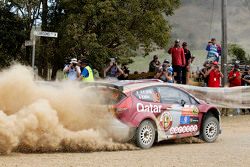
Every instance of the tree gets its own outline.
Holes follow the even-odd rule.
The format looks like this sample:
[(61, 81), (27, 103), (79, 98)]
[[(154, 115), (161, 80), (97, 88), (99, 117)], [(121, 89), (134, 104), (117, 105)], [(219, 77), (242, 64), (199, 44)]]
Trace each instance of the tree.
[(16, 14), (10, 12), (11, 7), (9, 6), (5, 6), (4, 4), (0, 4), (0, 67), (2, 67), (10, 65), (10, 62), (14, 60), (20, 60), (21, 54), (21, 49), (22, 45), (24, 42), (25, 38), (24, 23), (22, 19)]
[(100, 0), (62, 0), (61, 5), (62, 10), (64, 11), (63, 20), (60, 24), (60, 31), (65, 33), (58, 34), (61, 36), (59, 43), (60, 43), (59, 49), (61, 54), (62, 54), (66, 57), (81, 57), (81, 55), (88, 58), (93, 66), (93, 67), (101, 71), (109, 57), (118, 57), (119, 62), (125, 62), (132, 61), (128, 58), (135, 55), (133, 51), (137, 48), (140, 43), (145, 44), (146, 50), (150, 50), (153, 43), (163, 47), (167, 44), (169, 39), (170, 27), (164, 17), (164, 16), (173, 14), (174, 9), (179, 6), (179, 0), (104, 0), (106, 1)]
[[(24, 24), (25, 31), (25, 40), (30, 40), (30, 34), (32, 29), (35, 24), (36, 20), (39, 18), (41, 5), (41, 0), (6, 0), (6, 4), (9, 4), (11, 11), (14, 11), (11, 13), (14, 13), (19, 16), (22, 20)], [(27, 64), (31, 64), (31, 58), (30, 60), (31, 51), (31, 47), (27, 47), (26, 50), (26, 54), (21, 58), (23, 63)]]
[(244, 49), (240, 46), (236, 44), (229, 44), (229, 50), (228, 48), (229, 57), (230, 55), (233, 59), (234, 58), (239, 61), (243, 63), (247, 63), (245, 62), (249, 61), (246, 55), (246, 53)]

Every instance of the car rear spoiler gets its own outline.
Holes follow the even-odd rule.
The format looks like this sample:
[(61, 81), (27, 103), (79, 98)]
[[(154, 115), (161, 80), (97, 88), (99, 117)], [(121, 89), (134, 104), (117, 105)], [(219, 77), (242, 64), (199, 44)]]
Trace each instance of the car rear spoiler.
[(90, 86), (97, 87), (101, 86), (109, 88), (113, 88), (117, 89), (121, 91), (123, 91), (123, 86), (119, 86), (111, 83), (99, 82), (84, 82), (86, 83), (82, 83), (80, 86), (81, 88)]

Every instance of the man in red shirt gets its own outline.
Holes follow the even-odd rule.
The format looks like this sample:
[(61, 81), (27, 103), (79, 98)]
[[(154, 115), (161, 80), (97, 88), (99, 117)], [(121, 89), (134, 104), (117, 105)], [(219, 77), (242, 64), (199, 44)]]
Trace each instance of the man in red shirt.
[(185, 57), (184, 50), (181, 46), (180, 48), (180, 40), (176, 40), (175, 43), (175, 45), (168, 50), (168, 53), (172, 55), (172, 63), (174, 72), (175, 80), (176, 80), (178, 84), (181, 84), (182, 83), (182, 79), (183, 67), (185, 66), (186, 62)]
[(237, 64), (235, 64), (233, 69), (232, 69), (228, 75), (229, 85), (229, 87), (241, 86), (241, 76), (239, 68), (239, 65)]
[(207, 71), (206, 76), (209, 76), (208, 85), (208, 87), (220, 87), (221, 79), (222, 77), (223, 79), (223, 74), (221, 73), (219, 69), (218, 62), (214, 61), (216, 62), (213, 62), (213, 65), (210, 70)]

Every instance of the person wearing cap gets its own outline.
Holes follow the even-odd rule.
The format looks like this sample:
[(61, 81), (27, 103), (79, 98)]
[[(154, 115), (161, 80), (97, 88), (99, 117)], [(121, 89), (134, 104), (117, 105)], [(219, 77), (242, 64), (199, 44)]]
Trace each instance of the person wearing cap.
[(168, 53), (172, 55), (172, 63), (174, 71), (174, 77), (177, 83), (180, 84), (182, 83), (182, 78), (183, 68), (184, 68), (186, 64), (185, 53), (184, 55), (184, 50), (181, 46), (180, 48), (180, 41), (178, 38), (176, 41), (175, 39), (175, 43), (174, 46), (169, 49), (168, 52)]
[(191, 60), (192, 56), (190, 51), (187, 47), (187, 42), (183, 42), (182, 45), (182, 46), (184, 50), (185, 57), (186, 63), (184, 67), (182, 73), (183, 71), (182, 76), (182, 84), (187, 84), (187, 83), (189, 76), (190, 70)]
[(218, 62), (214, 61), (212, 66), (211, 69), (210, 69), (207, 71), (205, 76), (208, 76), (208, 87), (220, 87), (221, 82), (221, 78), (223, 78), (223, 74), (221, 73), (219, 69)]
[(92, 82), (94, 81), (94, 77), (93, 70), (90, 68), (89, 63), (87, 59), (83, 59), (82, 61), (81, 59), (81, 64), (82, 70), (81, 74), (79, 78), (80, 81), (88, 82)]
[(236, 63), (233, 68), (229, 73), (228, 75), (229, 87), (232, 87), (241, 86), (241, 74), (239, 69), (239, 65)]
[(154, 54), (153, 59), (149, 64), (149, 72), (156, 72), (160, 69), (161, 65), (161, 64), (157, 55), (155, 55)]
[(162, 80), (163, 82), (172, 83), (174, 82), (173, 77), (173, 70), (171, 66), (169, 61), (168, 60), (164, 60), (163, 64), (161, 68), (162, 69), (159, 69), (154, 78)]
[(217, 44), (216, 43), (216, 39), (214, 38), (212, 38), (210, 42), (209, 40), (207, 47), (206, 46), (206, 51), (208, 52), (207, 56), (207, 60), (219, 62), (219, 57), (221, 54), (221, 46)]
[(78, 63), (76, 58), (72, 58), (69, 65), (66, 65), (64, 69), (63, 70), (64, 74), (65, 72), (65, 78), (69, 80), (78, 80), (76, 79), (80, 76), (81, 72), (80, 67), (77, 65)]
[[(235, 63), (233, 68), (229, 73), (228, 75), (229, 87), (234, 87), (241, 86), (241, 74), (240, 72), (238, 63)], [(240, 114), (240, 110), (239, 108), (235, 108), (237, 109), (235, 110), (237, 114)], [(239, 101), (243, 100), (241, 98), (241, 96), (237, 97), (238, 98), (238, 102)]]

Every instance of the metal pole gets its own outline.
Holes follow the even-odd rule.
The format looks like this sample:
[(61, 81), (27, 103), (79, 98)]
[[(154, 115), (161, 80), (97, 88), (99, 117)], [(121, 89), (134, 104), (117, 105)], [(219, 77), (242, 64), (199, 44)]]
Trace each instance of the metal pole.
[(35, 48), (36, 40), (35, 35), (34, 33), (33, 40), (33, 44), (32, 57), (32, 66), (34, 73), (35, 71)]
[(221, 62), (221, 66), (222, 72), (224, 76), (223, 80), (222, 81), (223, 88), (226, 85), (227, 81), (227, 57), (228, 53), (227, 40), (227, 0), (223, 0), (221, 1), (222, 15), (222, 49)]

